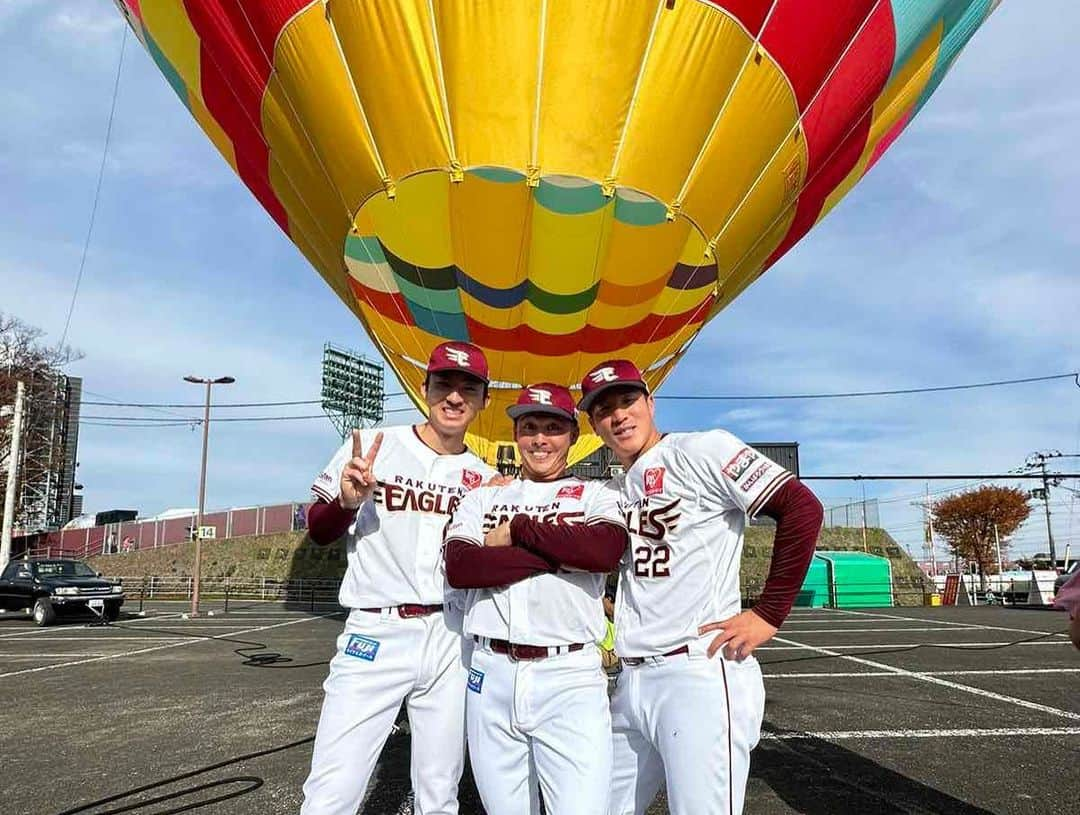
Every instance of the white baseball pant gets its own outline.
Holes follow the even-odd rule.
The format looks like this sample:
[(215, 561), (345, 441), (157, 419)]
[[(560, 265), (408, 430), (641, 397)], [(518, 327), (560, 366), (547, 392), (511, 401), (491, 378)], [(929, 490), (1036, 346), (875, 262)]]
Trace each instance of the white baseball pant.
[(461, 634), (449, 628), (443, 613), (404, 619), (391, 612), (372, 613), (353, 609), (348, 618), (324, 685), (325, 696), (313, 751), (311, 772), (303, 788), (305, 798), (300, 815), (356, 815), (382, 748), (391, 731), (402, 701), (406, 701), (411, 733), (411, 775), (415, 815), (456, 815), (458, 811), (458, 786), (464, 767), (465, 730), (464, 725), (468, 649), (464, 649)]
[(536, 815), (540, 812), (537, 789), (541, 790), (548, 815), (600, 815), (607, 811), (611, 764), (611, 724), (606, 681), (598, 649), (589, 643), (581, 650), (534, 660), (515, 661), (478, 643), (473, 649), (467, 696), (467, 724), (469, 752), (473, 773), (485, 809), (493, 815)]
[(609, 815), (642, 815), (652, 802), (664, 780), (670, 815), (738, 815), (742, 812), (750, 763), (750, 752), (758, 743), (764, 708), (764, 687), (759, 664), (751, 657), (739, 662), (725, 659), (720, 653), (710, 660), (694, 642), (689, 655), (647, 658), (641, 665), (623, 667), (612, 700), (613, 774)]

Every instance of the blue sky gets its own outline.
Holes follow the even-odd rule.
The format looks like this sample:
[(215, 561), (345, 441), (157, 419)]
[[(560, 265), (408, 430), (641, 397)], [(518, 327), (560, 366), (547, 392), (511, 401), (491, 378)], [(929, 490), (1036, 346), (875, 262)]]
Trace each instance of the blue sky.
[[(1080, 128), (1080, 94), (1073, 69), (1080, 8), (1073, 0), (1006, 1), (974, 39), (928, 106), (863, 183), (815, 231), (706, 328), (661, 394), (774, 394), (908, 388), (1047, 375), (1080, 369), (1080, 332), (1077, 328), (1080, 170), (1074, 143)], [(245, 402), (317, 398), (322, 344), (327, 340), (371, 351), (361, 327), (282, 235), (210, 145), (134, 38), (128, 39), (95, 229), (68, 337), (86, 356), (71, 367), (93, 401), (199, 402), (201, 390), (180, 380), (184, 374), (237, 377), (217, 398)], [(0, 0), (0, 309), (43, 329), (54, 342), (63, 331), (90, 214), (122, 35), (122, 21), (109, 0)], [(1040, 448), (1080, 454), (1080, 391), (1068, 382), (917, 396), (811, 401), (659, 402), (663, 426), (673, 431), (722, 426), (751, 441), (797, 440), (804, 474), (1006, 472)], [(88, 511), (131, 506), (146, 515), (196, 503), (201, 433), (193, 428), (118, 428), (86, 425), (81, 429), (79, 473)], [(226, 507), (300, 499), (337, 442), (328, 420), (219, 424), (213, 425), (207, 506)], [(920, 543), (919, 511), (911, 505), (923, 482), (868, 483), (866, 496), (879, 499), (883, 525), (917, 554)], [(1055, 538), (1080, 550), (1076, 494), (1059, 488), (1053, 504)], [(1015, 538), (1017, 551), (1046, 550), (1041, 508)], [(863, 495), (860, 483), (811, 483), (827, 504)], [(121, 415), (120, 408), (87, 407), (86, 415)], [(932, 492), (956, 486), (934, 481)]]

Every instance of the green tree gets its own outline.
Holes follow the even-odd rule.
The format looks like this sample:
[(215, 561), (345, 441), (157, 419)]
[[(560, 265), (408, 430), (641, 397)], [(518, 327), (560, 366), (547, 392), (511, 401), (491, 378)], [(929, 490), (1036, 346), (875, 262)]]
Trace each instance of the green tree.
[(1013, 487), (983, 486), (946, 497), (932, 504), (933, 528), (946, 542), (952, 552), (964, 560), (977, 562), (984, 587), (989, 565), (996, 563), (995, 526), (1004, 552), (1007, 545), (1004, 539), (1015, 531), (1028, 517), (1031, 511), (1026, 491)]

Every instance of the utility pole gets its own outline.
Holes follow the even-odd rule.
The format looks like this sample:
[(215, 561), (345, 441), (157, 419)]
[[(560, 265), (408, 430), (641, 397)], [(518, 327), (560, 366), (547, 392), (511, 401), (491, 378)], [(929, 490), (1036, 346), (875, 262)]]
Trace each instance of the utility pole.
[(997, 522), (994, 525), (994, 534), (998, 569), (999, 583), (1000, 581), (1000, 576), (1003, 570), (999, 533)]
[(936, 556), (933, 534), (932, 507), (930, 499), (929, 487), (928, 482), (925, 486), (926, 495), (925, 499), (909, 502), (913, 506), (919, 506), (923, 511), (924, 553), (928, 553), (931, 575), (936, 577), (937, 573)]
[(926, 493), (926, 511), (930, 552), (931, 568), (936, 577), (936, 560), (932, 508), (930, 503), (929, 490), (929, 486), (927, 482), (925, 485)]
[(10, 558), (14, 515), (14, 509), (17, 480), (25, 396), (25, 385), (21, 380), (17, 382), (15, 403), (13, 409), (8, 406), (4, 407), (5, 416), (8, 411), (13, 413), (6, 488), (5, 492), (3, 521), (0, 533), (0, 571), (6, 566)]
[(1029, 492), (1031, 496), (1044, 502), (1044, 507), (1047, 530), (1049, 552), (1051, 563), (1051, 569), (1056, 570), (1056, 552), (1051, 523), (1050, 496), (1050, 486), (1056, 486), (1060, 483), (1060, 479), (1049, 476), (1046, 469), (1047, 459), (1063, 457), (1062, 453), (1057, 450), (1050, 450), (1030, 454), (1025, 462), (1025, 468), (1030, 469), (1039, 469), (1043, 486)]
[(197, 517), (195, 527), (195, 546), (192, 593), (190, 614), (194, 617), (199, 615), (201, 579), (201, 543), (202, 537), (201, 530), (205, 506), (205, 492), (211, 396), (211, 389), (214, 384), (230, 384), (236, 381), (233, 377), (227, 376), (214, 379), (189, 376), (183, 377), (186, 382), (206, 385), (203, 429), (202, 452)]
[(865, 481), (862, 484), (862, 500), (861, 504), (862, 526), (862, 538), (865, 553), (868, 553), (867, 533), (866, 512), (866, 502)]

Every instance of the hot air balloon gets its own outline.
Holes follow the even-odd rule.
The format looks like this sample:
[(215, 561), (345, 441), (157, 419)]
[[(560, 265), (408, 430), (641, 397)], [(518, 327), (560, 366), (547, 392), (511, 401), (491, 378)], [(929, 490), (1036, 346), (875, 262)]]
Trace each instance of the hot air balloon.
[[(654, 389), (669, 375), (702, 327), (808, 232), (879, 159), (933, 93), (958, 54), (1000, 0), (149, 0), (115, 0), (135, 33), (192, 115), (257, 199), (360, 321), (417, 406), (427, 354), (441, 340), (468, 340), (486, 349), (493, 374), (493, 404), (474, 425), (474, 448), (490, 460), (512, 432), (504, 411), (523, 383), (548, 380), (574, 386), (589, 367), (615, 355), (635, 360)], [(572, 452), (575, 460), (595, 449), (599, 440), (586, 435)]]

